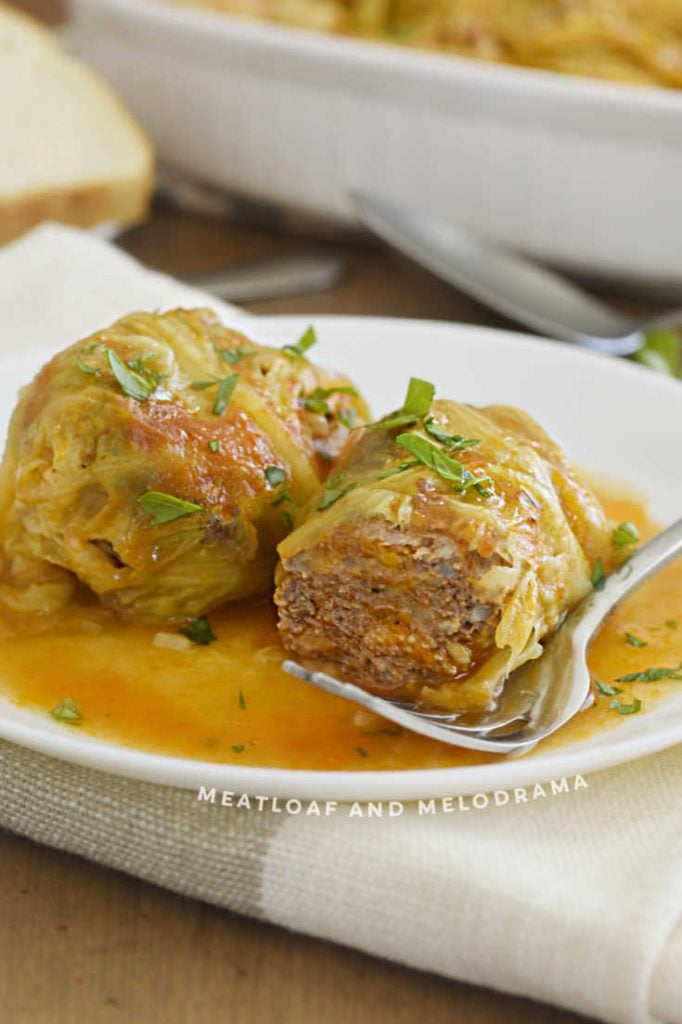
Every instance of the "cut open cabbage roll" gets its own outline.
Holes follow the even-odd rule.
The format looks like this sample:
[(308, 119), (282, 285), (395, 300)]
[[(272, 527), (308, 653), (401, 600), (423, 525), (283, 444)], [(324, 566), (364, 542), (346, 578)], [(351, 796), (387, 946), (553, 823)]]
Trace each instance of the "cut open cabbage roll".
[(508, 672), (541, 653), (541, 642), (590, 590), (593, 565), (609, 548), (609, 527), (597, 498), (581, 483), (559, 447), (524, 412), (508, 407), (475, 408), (449, 401), (434, 401), (432, 386), (413, 379), (404, 408), (365, 431), (333, 479), (328, 481), (301, 525), (280, 544), (276, 596), (280, 632), (286, 649), (300, 661), (380, 694), (407, 698), (452, 711), (472, 711), (487, 708)]
[(353, 417), (363, 418), (366, 409), (347, 379), (320, 371), (304, 355), (315, 335), (309, 330), (299, 344), (274, 350), (223, 326), (210, 310), (177, 310), (160, 315), (132, 314), (54, 357), (24, 391), (13, 417), (0, 478), (0, 605), (20, 613), (48, 614), (64, 606), (80, 581), (120, 616), (153, 623), (195, 618), (221, 602), (269, 592), (278, 542), (290, 530), (293, 513), (317, 490), (347, 440)]

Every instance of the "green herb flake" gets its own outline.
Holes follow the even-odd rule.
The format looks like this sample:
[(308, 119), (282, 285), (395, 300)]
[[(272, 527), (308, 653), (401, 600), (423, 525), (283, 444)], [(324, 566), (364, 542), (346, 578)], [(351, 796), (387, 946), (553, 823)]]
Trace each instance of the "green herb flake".
[(270, 487), (277, 487), (286, 481), (286, 473), (284, 469), (277, 466), (272, 465), (265, 468), (265, 477)]
[(234, 364), (245, 358), (256, 355), (258, 354), (256, 350), (243, 349), (239, 348), (235, 349), (222, 348), (222, 349), (217, 350), (220, 357), (226, 360), (230, 364)]
[(419, 464), (418, 460), (405, 460), (397, 466), (389, 469), (381, 473), (376, 479), (380, 480), (386, 479), (409, 470), (409, 469), (413, 468)]
[(205, 511), (203, 507), (197, 504), (163, 492), (155, 491), (145, 492), (139, 499), (139, 502), (152, 517), (152, 525), (161, 525), (192, 514)]
[(665, 626), (669, 629), (674, 630), (678, 630), (678, 624), (677, 620), (671, 619), (667, 619), (665, 622)]
[(418, 418), (426, 417), (430, 410), (435, 394), (435, 386), (431, 383), (419, 378), (412, 377), (409, 382), (405, 400), (403, 404), (402, 411), (406, 413), (412, 414)]
[(676, 667), (656, 667), (648, 668), (642, 671), (625, 675), (617, 678), (615, 682), (655, 682), (667, 679), (678, 680), (682, 680), (682, 663)]
[(442, 444), (449, 452), (465, 450), (476, 446), (480, 444), (480, 439), (468, 438), (458, 435), (453, 435), (444, 430), (430, 415), (424, 421), (424, 430)]
[(240, 688), (238, 694), (238, 705), (241, 710), (246, 710), (247, 706), (243, 692)]
[(678, 331), (666, 328), (656, 328), (647, 332), (645, 344), (634, 356), (637, 361), (653, 370), (673, 377), (682, 375), (682, 340)]
[(630, 633), (626, 631), (625, 635), (625, 639), (628, 644), (636, 648), (643, 648), (648, 646), (646, 641), (644, 641)]
[(642, 708), (642, 701), (638, 698), (634, 698), (630, 704), (626, 704), (621, 702), (616, 699), (612, 700), (609, 705), (612, 710), (616, 710), (620, 715), (630, 715), (639, 713)]
[(245, 749), (246, 745), (244, 744), (234, 744), (236, 745), (232, 745), (232, 750), (236, 753), (242, 753)]
[(358, 755), (362, 758), (367, 758), (368, 754), (366, 750), (362, 747), (359, 746), (355, 748)]
[(78, 370), (87, 375), (91, 376), (95, 376), (99, 373), (98, 369), (94, 367), (84, 363), (80, 361), (76, 361), (75, 365)]
[(407, 427), (415, 425), (418, 421), (418, 417), (411, 413), (404, 413), (400, 411), (386, 417), (376, 422), (367, 425), (366, 429), (371, 430), (389, 430), (401, 427)]
[(599, 556), (595, 561), (591, 577), (592, 587), (597, 591), (603, 589), (606, 581), (606, 574), (601, 556)]
[(270, 502), (271, 507), (277, 508), (284, 503), (293, 502), (288, 490), (288, 486), (286, 483), (281, 486), (279, 494)]
[(290, 345), (286, 345), (282, 347), (282, 351), (293, 358), (304, 358), (306, 352), (317, 343), (317, 338), (315, 330), (312, 326), (309, 326), (300, 338), (297, 343)]
[(78, 708), (75, 702), (72, 698), (66, 698), (49, 711), (51, 715), (54, 719), (74, 725), (82, 723), (82, 717)]
[(346, 427), (348, 430), (352, 430), (356, 424), (357, 416), (357, 411), (354, 407), (349, 410), (340, 410), (338, 414), (338, 418), (342, 425)]
[(316, 414), (326, 416), (333, 416), (334, 412), (328, 403), (328, 399), (336, 394), (347, 394), (357, 398), (357, 391), (352, 387), (346, 386), (326, 388), (317, 387), (309, 394), (302, 394), (301, 399), (303, 407)]
[(616, 687), (599, 680), (596, 680), (596, 686), (600, 694), (607, 696), (615, 696), (624, 692), (622, 688)]
[(239, 373), (234, 373), (220, 381), (212, 411), (214, 415), (221, 416), (227, 407), (233, 392), (239, 379)]
[(293, 519), (289, 512), (285, 510), (280, 511), (280, 516), (288, 532), (291, 532), (294, 528), (294, 524)]
[(130, 397), (138, 401), (146, 401), (156, 388), (157, 382), (127, 366), (113, 350), (109, 348), (105, 350), (109, 366), (123, 392)]
[(205, 390), (218, 384), (220, 379), (216, 378), (215, 379), (204, 381), (196, 381), (191, 383), (191, 388), (195, 390)]
[(405, 426), (412, 426), (429, 413), (435, 392), (434, 385), (419, 378), (410, 378), (405, 400), (402, 407), (395, 412), (374, 423), (368, 425), (367, 429), (378, 430), (383, 429), (387, 430)]
[(208, 442), (208, 446), (211, 452), (215, 453), (220, 451), (220, 440), (215, 439)]
[(217, 639), (206, 616), (202, 616), (195, 619), (178, 631), (194, 644), (200, 646), (208, 646)]
[(612, 537), (612, 544), (619, 551), (623, 548), (637, 543), (640, 539), (639, 531), (634, 523), (630, 522), (623, 522), (618, 525), (613, 532)]
[(156, 387), (162, 381), (162, 374), (157, 371), (148, 365), (149, 360), (154, 358), (153, 354), (150, 353), (129, 359), (125, 362), (129, 369), (138, 373)]
[(462, 493), (472, 487), (484, 487), (491, 482), (488, 477), (475, 477), (458, 461), (446, 454), (430, 441), (416, 434), (404, 433), (397, 436), (397, 443), (419, 462), (436, 472), (441, 478), (453, 484), (457, 492)]
[(341, 486), (345, 474), (343, 472), (329, 478), (325, 484), (323, 492), (319, 501), (316, 507), (317, 511), (323, 511), (330, 507), (357, 486), (356, 482), (352, 482), (344, 486)]

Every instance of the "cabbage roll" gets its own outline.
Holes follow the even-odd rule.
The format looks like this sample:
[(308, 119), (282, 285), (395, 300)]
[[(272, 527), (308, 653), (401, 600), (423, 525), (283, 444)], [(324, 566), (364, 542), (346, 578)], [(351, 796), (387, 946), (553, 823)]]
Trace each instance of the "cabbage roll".
[(297, 528), (280, 543), (276, 596), (281, 637), (287, 650), (298, 660), (377, 693), (457, 712), (476, 711), (489, 707), (508, 673), (541, 653), (541, 642), (590, 590), (594, 563), (609, 550), (609, 526), (597, 498), (583, 485), (561, 450), (528, 415), (514, 408), (494, 406), (483, 408), (433, 398), (433, 388), (427, 382), (412, 380), (404, 408), (366, 429), (335, 474), (320, 491)]
[(24, 391), (13, 417), (0, 478), (0, 605), (11, 612), (48, 615), (61, 609), (84, 586), (123, 618), (160, 623), (190, 620), (223, 602), (270, 592), (277, 544), (290, 529), (296, 510), (313, 496), (346, 443), (354, 419), (361, 423), (366, 409), (348, 379), (326, 373), (308, 361), (305, 352), (315, 338), (311, 330), (297, 344), (274, 350), (223, 326), (210, 310), (176, 310), (159, 315), (136, 312), (54, 357)]

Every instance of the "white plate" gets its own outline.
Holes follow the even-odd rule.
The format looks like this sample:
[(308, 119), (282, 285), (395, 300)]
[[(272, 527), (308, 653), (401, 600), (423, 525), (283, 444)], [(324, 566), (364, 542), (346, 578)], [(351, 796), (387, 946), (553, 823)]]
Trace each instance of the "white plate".
[(493, 64), (383, 44), (319, 34), (172, 4), (164, 0), (70, 0), (74, 21), (69, 33), (73, 46), (105, 74), (147, 128), (162, 158), (187, 174), (247, 196), (348, 221), (353, 217), (347, 194), (350, 188), (372, 191), (462, 224), (509, 245), (582, 272), (670, 284), (682, 282), (682, 204), (678, 201), (682, 167), (682, 92), (639, 88)]
[[(439, 393), (474, 403), (513, 403), (529, 411), (561, 441), (575, 460), (612, 478), (632, 482), (635, 492), (648, 497), (651, 513), (666, 524), (682, 511), (682, 477), (679, 472), (679, 440), (682, 435), (682, 386), (635, 365), (585, 353), (564, 345), (506, 332), (425, 321), (329, 317), (315, 318), (320, 340), (315, 359), (351, 374), (368, 397), (376, 414), (395, 406), (402, 396), (409, 374), (437, 381)], [(682, 741), (682, 691), (647, 714), (627, 719), (609, 732), (550, 753), (476, 767), (378, 772), (293, 771), (221, 765), (152, 754), (99, 741), (53, 722), (48, 716), (20, 709), (0, 699), (0, 737), (68, 761), (133, 778), (189, 788), (207, 785), (236, 792), (337, 800), (395, 799), (468, 794), (531, 784), (622, 763)], [(6, 359), (0, 365), (0, 434), (13, 405), (17, 389), (45, 359), (40, 356)], [(296, 337), (309, 320), (281, 317), (255, 319), (250, 332), (260, 340), (282, 344)]]

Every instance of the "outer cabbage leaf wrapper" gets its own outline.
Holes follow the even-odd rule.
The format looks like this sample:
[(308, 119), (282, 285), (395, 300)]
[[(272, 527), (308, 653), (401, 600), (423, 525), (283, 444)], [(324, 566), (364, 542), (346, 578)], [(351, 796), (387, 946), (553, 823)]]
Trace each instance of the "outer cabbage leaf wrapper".
[[(541, 652), (541, 640), (555, 629), (567, 612), (589, 592), (594, 560), (609, 551), (610, 528), (598, 500), (581, 482), (561, 450), (526, 413), (507, 407), (475, 408), (449, 401), (436, 401), (432, 409), (435, 421), (448, 433), (481, 440), (479, 445), (453, 454), (472, 474), (490, 478), (489, 498), (470, 488), (464, 494), (423, 465), (381, 479), (382, 475), (410, 457), (396, 441), (397, 430), (367, 430), (343, 463), (343, 486), (355, 486), (325, 511), (315, 511), (316, 497), (300, 517), (301, 525), (280, 544), (276, 599), (280, 604), (280, 626), (285, 644), (296, 654), (302, 653), (286, 622), (286, 585), (302, 558), (316, 558), (317, 571), (324, 572), (324, 561), (313, 553), (325, 551), (344, 530), (360, 538), (370, 524), (385, 523), (408, 536), (448, 538), (460, 551), (472, 554), (485, 569), (468, 583), (477, 605), (498, 609), (493, 644), (485, 651), (476, 651), (464, 672), (452, 665), (452, 678), (434, 687), (413, 682), (407, 647), (404, 656), (404, 685), (400, 692), (441, 707), (459, 710), (477, 709), (488, 705), (503, 677)], [(381, 680), (355, 676), (350, 680), (381, 692)], [(344, 657), (336, 650), (336, 675), (341, 674)], [(433, 441), (422, 429), (410, 431)]]
[[(133, 314), (54, 357), (23, 392), (13, 416), (0, 477), (0, 607), (19, 620), (28, 613), (50, 618), (85, 586), (122, 617), (149, 622), (180, 622), (200, 615), (224, 601), (266, 594), (271, 586), (277, 544), (287, 532), (288, 517), (317, 490), (350, 434), (335, 414), (354, 411), (361, 423), (366, 410), (360, 397), (337, 393), (328, 399), (333, 416), (316, 415), (305, 408), (301, 397), (319, 387), (350, 386), (348, 379), (326, 373), (308, 361), (259, 344), (222, 326), (210, 310), (175, 310), (161, 315)], [(139, 401), (125, 393), (109, 367), (107, 349), (158, 377), (158, 385), (146, 401)], [(202, 511), (157, 526), (138, 499), (148, 491), (159, 491), (202, 506)], [(236, 372), (240, 376), (224, 413), (214, 414), (218, 382)], [(265, 472), (270, 465), (284, 469), (286, 485), (271, 486)]]

